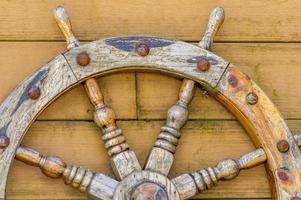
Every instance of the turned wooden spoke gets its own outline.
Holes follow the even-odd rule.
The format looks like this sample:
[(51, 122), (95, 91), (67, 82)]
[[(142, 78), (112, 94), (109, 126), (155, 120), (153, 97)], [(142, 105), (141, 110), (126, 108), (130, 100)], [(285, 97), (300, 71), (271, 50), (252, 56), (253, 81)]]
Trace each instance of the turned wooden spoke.
[[(161, 128), (161, 131), (147, 161), (145, 169), (155, 171), (162, 173), (166, 175), (168, 174), (174, 160), (174, 155), (179, 139), (181, 135), (180, 130), (185, 124), (188, 118), (188, 107), (194, 95), (196, 83), (192, 80), (184, 79), (181, 86), (179, 93), (179, 98), (176, 104), (171, 107), (168, 111), (167, 116), (167, 120), (166, 125)], [(209, 50), (213, 41), (213, 37), (217, 32), (224, 20), (224, 10), (218, 7), (214, 9), (210, 15), (207, 27), (207, 29), (203, 38), (199, 44), (200, 47)], [(205, 72), (209, 69), (210, 65), (209, 61), (203, 58), (199, 58), (197, 62), (197, 66), (199, 70)]]
[(263, 149), (260, 148), (243, 156), (239, 160), (228, 159), (220, 161), (217, 165), (213, 167), (209, 167), (193, 173), (180, 175), (171, 181), (175, 184), (181, 198), (182, 199), (187, 199), (195, 195), (200, 192), (210, 189), (215, 186), (216, 186), (219, 180), (229, 180), (233, 179), (238, 176), (240, 170), (250, 168), (260, 164), (266, 161), (266, 155)]
[[(116, 125), (116, 119), (114, 111), (107, 105), (105, 104), (103, 95), (100, 88), (97, 83), (96, 79), (92, 78), (87, 80), (84, 84), (85, 90), (91, 102), (95, 108), (94, 116), (94, 120), (99, 127), (102, 128), (103, 134), (102, 138), (105, 143), (105, 146), (108, 151), (108, 153), (111, 158), (111, 162), (114, 172), (118, 179), (122, 179), (129, 174), (135, 170), (141, 170), (141, 168), (137, 158), (134, 152), (130, 150), (121, 129)], [(63, 33), (66, 39), (68, 49), (71, 49), (80, 45), (72, 32), (71, 23), (69, 19), (68, 15), (66, 11), (63, 6), (58, 6), (54, 11), (54, 15), (57, 23), (59, 27)], [(90, 59), (89, 55), (85, 52), (83, 52), (78, 54), (77, 58), (77, 62), (80, 66), (85, 67), (89, 65)]]
[[(184, 42), (149, 36), (132, 36), (109, 38), (92, 42), (84, 45), (79, 45), (71, 30), (71, 23), (64, 8), (60, 6), (54, 10), (55, 18), (67, 41), (68, 51), (52, 60), (22, 82), (16, 88), (0, 107), (0, 131), (2, 142), (0, 149), (0, 199), (5, 199), (5, 189), (7, 177), (14, 155), (19, 160), (32, 166), (39, 167), (45, 175), (54, 178), (63, 178), (65, 183), (86, 193), (92, 199), (112, 199), (116, 200), (125, 199), (160, 199), (177, 200), (190, 198), (199, 192), (210, 189), (217, 184), (219, 180), (231, 180), (238, 176), (240, 171), (267, 162), (266, 168), (271, 179), (275, 198), (280, 200), (289, 199), (301, 199), (301, 189), (300, 185), (301, 153), (298, 148), (301, 144), (301, 137), (292, 135), (284, 120), (273, 104), (258, 86), (253, 82), (249, 76), (241, 72), (230, 63), (209, 51), (213, 38), (224, 18), (223, 8), (216, 8), (212, 13), (205, 34), (198, 47)], [(134, 153), (130, 150), (121, 130), (116, 124), (115, 113), (106, 103), (96, 80), (91, 77), (121, 70), (133, 70), (131, 69), (155, 70), (171, 74), (175, 74), (184, 78), (177, 103), (168, 110), (166, 125), (162, 127), (157, 140), (146, 164), (146, 170), (141, 170), (140, 166)], [(94, 173), (80, 167), (67, 165), (59, 158), (51, 156), (44, 156), (27, 147), (18, 147), (27, 130), (39, 113), (59, 96), (79, 83), (84, 83), (85, 89), (95, 109), (94, 116), (95, 122), (103, 131), (103, 139), (112, 163), (113, 169), (120, 182), (100, 173)], [(174, 156), (180, 135), (180, 130), (188, 119), (188, 112), (187, 108), (193, 97), (196, 83), (200, 84), (215, 98), (229, 109), (237, 117), (249, 134), (258, 149), (237, 159), (227, 159), (220, 162), (215, 166), (206, 168), (196, 172), (181, 175), (171, 180), (166, 177), (174, 160)]]
[(16, 159), (34, 167), (38, 167), (41, 169), (42, 173), (51, 178), (63, 178), (65, 184), (69, 185), (74, 188), (77, 188), (79, 191), (87, 193), (88, 197), (95, 199), (103, 199), (107, 200), (112, 199), (114, 191), (118, 184), (118, 182), (111, 178), (103, 174), (99, 173), (94, 173), (81, 167), (73, 165), (67, 165), (63, 160), (58, 157), (52, 156), (43, 156), (38, 152), (30, 148), (22, 146), (24, 147), (18, 147), (16, 152), (15, 159)]
[[(240, 171), (244, 169), (248, 169), (254, 167), (263, 163), (267, 160), (266, 154), (262, 148), (259, 148), (249, 153), (244, 155), (237, 160), (231, 159), (226, 159), (219, 162), (216, 166), (212, 167), (208, 167), (199, 171), (192, 173), (186, 173), (172, 179), (173, 184), (174, 183), (181, 198), (182, 199), (187, 199), (199, 193), (212, 188), (217, 185), (219, 180), (231, 180), (235, 178), (239, 175)], [(301, 135), (295, 135), (294, 138), (299, 147), (301, 147)]]

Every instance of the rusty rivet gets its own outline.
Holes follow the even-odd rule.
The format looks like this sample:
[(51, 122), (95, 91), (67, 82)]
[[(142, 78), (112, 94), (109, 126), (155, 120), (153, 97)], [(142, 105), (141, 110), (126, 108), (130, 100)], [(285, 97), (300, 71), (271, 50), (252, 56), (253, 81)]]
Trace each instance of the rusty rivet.
[(281, 140), (277, 142), (277, 149), (280, 151), (278, 152), (284, 153), (288, 151), (289, 149), (289, 143), (285, 140)]
[(41, 93), (40, 88), (36, 86), (32, 86), (34, 87), (29, 88), (28, 92), (28, 96), (32, 99), (35, 100), (39, 98)]
[(90, 59), (89, 55), (85, 52), (81, 52), (83, 53), (79, 53), (76, 58), (77, 62), (80, 66), (86, 66), (90, 63)]
[(280, 170), (277, 172), (277, 176), (278, 176), (280, 180), (284, 181), (288, 181), (289, 179), (289, 178), (286, 172), (282, 170)]
[(246, 97), (249, 104), (253, 105), (257, 103), (258, 99), (258, 97), (256, 93), (252, 92), (248, 93)]
[(9, 138), (5, 135), (0, 135), (0, 149), (3, 149), (7, 147), (10, 143), (10, 142)]
[(210, 64), (208, 60), (206, 59), (200, 59), (197, 63), (197, 68), (201, 71), (205, 72), (209, 70), (210, 66)]
[(238, 84), (238, 80), (235, 76), (231, 75), (228, 77), (228, 82), (232, 87), (236, 87)]
[(150, 51), (150, 49), (148, 45), (144, 43), (140, 43), (136, 45), (136, 51), (140, 56), (144, 56), (143, 57), (148, 55)]

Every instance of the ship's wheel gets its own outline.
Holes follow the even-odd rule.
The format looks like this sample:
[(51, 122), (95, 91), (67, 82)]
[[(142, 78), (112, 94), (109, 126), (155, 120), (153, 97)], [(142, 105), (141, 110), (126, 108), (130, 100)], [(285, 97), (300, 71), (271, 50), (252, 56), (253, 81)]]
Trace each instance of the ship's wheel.
[[(229, 62), (209, 51), (214, 36), (224, 19), (224, 12), (222, 8), (215, 8), (211, 14), (205, 35), (197, 46), (179, 41), (150, 36), (137, 36), (117, 37), (99, 40), (83, 45), (79, 45), (71, 30), (71, 25), (66, 11), (61, 5), (54, 9), (55, 18), (67, 41), (68, 51), (59, 55), (42, 67), (35, 73), (21, 82), (0, 107), (0, 198), (5, 199), (5, 190), (8, 172), (14, 158), (32, 166), (39, 167), (45, 175), (54, 178), (63, 178), (65, 183), (85, 193), (90, 199), (141, 200), (166, 200), (187, 199), (203, 191), (216, 186), (220, 180), (228, 180), (236, 178), (240, 171), (265, 163), (270, 177), (273, 190), (273, 199), (301, 199), (301, 156), (298, 144), (300, 137), (292, 135), (285, 122), (273, 104), (258, 86), (253, 82), (249, 76), (241, 72)], [(19, 146), (22, 139), (29, 127), (41, 111), (63, 93), (79, 84), (84, 84), (88, 96), (95, 109), (94, 116), (95, 122), (102, 130), (102, 139), (110, 157), (115, 179), (98, 172), (92, 172), (86, 169), (72, 165), (68, 165), (58, 157), (50, 156), (44, 156), (29, 147)], [(177, 102), (168, 110), (166, 125), (163, 126), (144, 166), (140, 166), (135, 154), (128, 145), (122, 131), (116, 124), (113, 110), (104, 103), (104, 98), (95, 78), (104, 74), (119, 72), (124, 70), (145, 70), (162, 72), (183, 79)], [(184, 126), (188, 118), (188, 112), (187, 108), (198, 85), (204, 89), (227, 108), (236, 116), (247, 131), (258, 149), (237, 159), (227, 159), (220, 161), (217, 165), (169, 179), (167, 176), (175, 158), (174, 154), (181, 135), (180, 129)]]

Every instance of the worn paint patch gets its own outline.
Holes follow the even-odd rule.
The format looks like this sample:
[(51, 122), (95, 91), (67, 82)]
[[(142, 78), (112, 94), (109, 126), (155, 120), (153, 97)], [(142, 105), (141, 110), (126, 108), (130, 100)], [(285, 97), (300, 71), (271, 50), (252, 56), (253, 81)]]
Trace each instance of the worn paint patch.
[(22, 104), (25, 101), (29, 99), (28, 92), (28, 90), (32, 87), (38, 85), (36, 84), (40, 82), (47, 76), (48, 72), (48, 69), (44, 69), (44, 70), (38, 72), (34, 77), (29, 83), (23, 92), (14, 110), (11, 114), (11, 116), (13, 115)]
[(188, 64), (189, 63), (196, 63), (200, 60), (204, 59), (209, 60), (207, 61), (211, 64), (209, 65), (214, 65), (218, 64), (218, 61), (211, 57), (203, 56), (195, 56), (197, 57), (193, 57), (189, 59), (187, 59)]
[(11, 122), (11, 119), (8, 123), (1, 128), (0, 129), (0, 135), (4, 136), (5, 135), (6, 135), (7, 130)]
[(146, 44), (151, 48), (155, 48), (168, 46), (174, 43), (176, 41), (170, 40), (169, 40), (157, 37), (145, 36), (129, 36), (127, 37), (121, 37), (106, 39), (105, 42), (108, 45), (114, 46), (114, 47), (127, 52), (131, 52), (135, 50), (137, 44), (142, 43), (142, 42)]

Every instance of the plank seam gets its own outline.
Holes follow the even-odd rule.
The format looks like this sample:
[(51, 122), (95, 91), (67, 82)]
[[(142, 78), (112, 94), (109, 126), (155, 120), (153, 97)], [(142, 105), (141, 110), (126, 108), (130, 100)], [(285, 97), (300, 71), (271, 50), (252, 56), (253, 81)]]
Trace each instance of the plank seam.
[(65, 55), (65, 53), (61, 53), (61, 54), (64, 58), (69, 68), (77, 81), (78, 83), (79, 79), (77, 77), (70, 64), (66, 58)]

